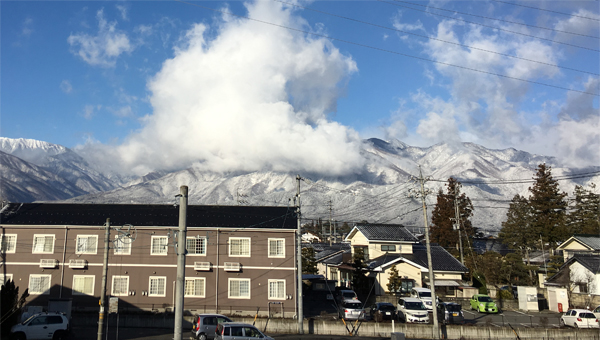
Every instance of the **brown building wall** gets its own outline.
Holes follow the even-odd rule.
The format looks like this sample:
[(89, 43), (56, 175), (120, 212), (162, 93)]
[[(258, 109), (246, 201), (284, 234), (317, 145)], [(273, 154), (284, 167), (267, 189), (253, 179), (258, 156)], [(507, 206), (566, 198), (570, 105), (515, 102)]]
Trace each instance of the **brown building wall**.
[[(287, 316), (295, 315), (295, 232), (289, 229), (264, 229), (188, 228), (187, 237), (206, 237), (206, 255), (187, 254), (186, 259), (186, 278), (205, 278), (205, 297), (185, 297), (185, 309), (194, 312), (212, 312), (216, 310), (223, 313), (245, 315), (254, 314), (259, 307), (262, 315), (269, 309), (269, 301), (272, 308), (283, 305)], [(46, 306), (49, 298), (63, 298), (72, 299), (73, 310), (97, 310), (102, 286), (102, 271), (104, 248), (104, 228), (96, 226), (40, 227), (6, 225), (0, 231), (3, 235), (17, 234), (16, 252), (5, 254), (0, 273), (10, 274), (22, 293), (29, 285), (31, 275), (52, 275), (49, 294), (31, 294), (28, 303), (32, 305)], [(107, 282), (107, 295), (111, 296), (113, 276), (129, 277), (127, 296), (119, 296), (119, 310), (173, 310), (174, 292), (177, 259), (174, 244), (176, 227), (138, 227), (132, 232), (131, 253), (127, 255), (116, 255), (112, 242), (110, 246)], [(250, 279), (250, 298), (229, 298), (229, 279)], [(51, 254), (36, 254), (32, 253), (35, 234), (54, 235), (54, 246)], [(77, 235), (97, 236), (97, 246), (95, 254), (76, 254)], [(73, 276), (93, 276), (93, 295), (73, 293)], [(229, 252), (230, 238), (249, 238), (250, 256), (231, 256)], [(152, 236), (168, 236), (167, 255), (151, 255)], [(164, 296), (148, 296), (150, 277), (164, 277), (166, 284)], [(269, 280), (285, 280), (285, 299), (269, 299)], [(269, 257), (269, 239), (283, 239), (284, 257)], [(41, 259), (58, 260), (56, 268), (40, 268)], [(194, 270), (194, 262), (211, 262), (210, 271)], [(70, 268), (70, 260), (87, 260), (86, 268)], [(240, 263), (240, 271), (228, 271), (224, 269), (225, 262)], [(111, 230), (111, 241), (118, 235), (118, 230)]]

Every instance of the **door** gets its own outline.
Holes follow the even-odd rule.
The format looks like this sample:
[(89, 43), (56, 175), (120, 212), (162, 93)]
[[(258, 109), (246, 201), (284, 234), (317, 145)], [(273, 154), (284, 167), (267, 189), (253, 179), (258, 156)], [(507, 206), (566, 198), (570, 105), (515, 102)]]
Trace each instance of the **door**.
[(26, 329), (26, 335), (27, 339), (51, 339), (53, 335), (53, 330), (49, 329), (48, 320), (48, 316), (39, 316), (32, 320), (31, 320)]

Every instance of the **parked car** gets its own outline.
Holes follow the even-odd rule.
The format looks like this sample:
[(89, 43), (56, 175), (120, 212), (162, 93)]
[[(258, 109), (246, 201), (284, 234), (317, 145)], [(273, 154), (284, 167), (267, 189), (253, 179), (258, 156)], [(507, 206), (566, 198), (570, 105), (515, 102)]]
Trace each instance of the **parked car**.
[(227, 322), (218, 325), (217, 328), (215, 338), (217, 340), (248, 340), (257, 339), (274, 340), (273, 338), (266, 335), (260, 331), (252, 325), (244, 323), (232, 322)]
[(397, 308), (398, 320), (409, 323), (428, 323), (429, 321), (428, 311), (422, 301), (416, 298), (406, 297), (408, 298), (399, 298)]
[(370, 307), (369, 313), (371, 318), (372, 319), (379, 322), (385, 319), (391, 320), (396, 318), (397, 313), (396, 312), (396, 307), (393, 306), (393, 304), (386, 302), (378, 302)]
[(352, 290), (339, 290), (337, 294), (337, 301), (341, 302), (342, 301), (351, 299), (358, 300), (357, 294)]
[(364, 320), (366, 315), (363, 306), (362, 302), (356, 299), (346, 299), (341, 302), (338, 306), (338, 316), (346, 320)]
[(594, 314), (594, 313), (584, 309), (571, 309), (561, 316), (560, 323), (561, 326), (569, 326), (577, 328), (599, 328), (598, 318)]
[(470, 302), (471, 308), (483, 313), (487, 312), (488, 313), (498, 313), (498, 308), (496, 304), (488, 295), (482, 294), (476, 294), (471, 297)]
[(39, 313), (32, 315), (23, 322), (12, 327), (10, 338), (14, 340), (46, 339), (61, 340), (66, 339), (70, 332), (70, 326), (69, 321), (65, 314), (60, 312), (49, 312), (47, 313)]
[(192, 324), (192, 333), (195, 338), (201, 340), (213, 339), (218, 325), (225, 322), (232, 322), (232, 320), (225, 316), (218, 314), (198, 314), (194, 316)]
[(438, 319), (443, 321), (446, 324), (460, 324), (464, 323), (464, 317), (461, 305), (456, 303), (450, 302), (443, 302), (438, 304)]
[[(422, 301), (425, 306), (429, 311), (433, 310), (432, 298), (432, 294), (430, 289), (426, 288), (413, 288), (410, 293), (410, 297), (415, 298), (416, 298)], [(436, 298), (436, 299), (439, 304), (439, 299)]]

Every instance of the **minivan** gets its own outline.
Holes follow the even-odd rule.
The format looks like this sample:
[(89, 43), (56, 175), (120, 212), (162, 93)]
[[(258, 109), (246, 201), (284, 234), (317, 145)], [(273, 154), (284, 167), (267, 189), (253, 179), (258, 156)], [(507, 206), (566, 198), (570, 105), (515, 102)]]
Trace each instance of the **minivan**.
[(219, 324), (227, 322), (232, 322), (232, 320), (225, 316), (218, 314), (199, 314), (194, 316), (194, 319), (192, 323), (192, 333), (195, 339), (202, 340), (213, 339), (218, 325)]
[(254, 326), (246, 323), (232, 322), (218, 324), (215, 336), (215, 340), (253, 340), (257, 339), (274, 340), (274, 339), (266, 335), (259, 330)]
[(413, 288), (410, 293), (410, 297), (415, 298), (421, 300), (427, 309), (427, 310), (431, 311), (433, 310), (432, 297), (431, 290), (426, 288)]

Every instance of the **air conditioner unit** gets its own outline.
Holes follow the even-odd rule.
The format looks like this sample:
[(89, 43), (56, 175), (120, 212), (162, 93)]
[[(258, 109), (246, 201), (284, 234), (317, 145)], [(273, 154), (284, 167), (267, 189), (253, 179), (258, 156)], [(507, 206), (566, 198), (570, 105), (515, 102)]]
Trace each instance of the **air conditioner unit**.
[(71, 259), (69, 262), (69, 268), (82, 269), (87, 267), (87, 261), (83, 259)]
[(239, 263), (229, 262), (225, 262), (224, 265), (224, 270), (227, 271), (240, 271), (241, 269), (241, 264)]
[(194, 270), (199, 271), (210, 271), (211, 267), (211, 263), (209, 262), (194, 262)]
[(54, 259), (41, 259), (40, 262), (40, 268), (56, 268), (58, 264), (58, 260)]

